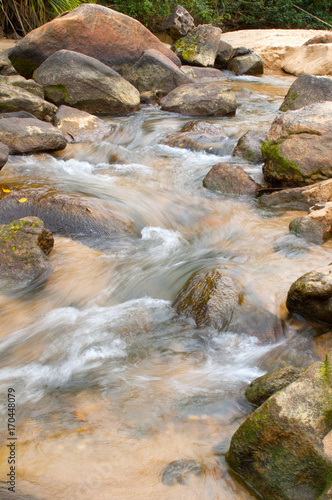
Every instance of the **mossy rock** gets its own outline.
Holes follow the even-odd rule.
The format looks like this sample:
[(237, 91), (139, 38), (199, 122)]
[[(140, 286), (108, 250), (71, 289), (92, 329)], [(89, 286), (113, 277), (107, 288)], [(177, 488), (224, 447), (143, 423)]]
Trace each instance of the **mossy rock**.
[(173, 46), (173, 49), (176, 54), (184, 64), (194, 65), (206, 67), (213, 67), (217, 56), (220, 41), (221, 31), (220, 29), (211, 25), (200, 25), (185, 36), (176, 41)]
[(262, 153), (265, 163), (263, 169), (264, 178), (269, 186), (276, 187), (292, 187), (303, 186), (326, 180), (332, 177), (332, 102), (327, 102), (309, 105), (294, 111), (289, 111), (276, 117), (262, 146)]
[(259, 406), (275, 393), (288, 385), (298, 379), (303, 372), (303, 370), (299, 368), (287, 365), (270, 372), (265, 375), (254, 380), (246, 391), (245, 395), (249, 402), (257, 406)]
[(51, 271), (51, 267), (47, 256), (53, 248), (54, 240), (51, 232), (44, 227), (44, 223), (36, 217), (26, 217), (0, 226), (0, 279), (1, 287), (5, 292), (10, 293), (21, 291), (27, 288), (31, 288), (35, 284), (39, 285), (47, 278)]
[(331, 448), (327, 445), (332, 427), (332, 375), (330, 354), (324, 363), (319, 362), (309, 366), (297, 380), (273, 395), (247, 418), (234, 435), (226, 459), (229, 465), (263, 497), (275, 500), (311, 500), (322, 498), (332, 485), (332, 459)]

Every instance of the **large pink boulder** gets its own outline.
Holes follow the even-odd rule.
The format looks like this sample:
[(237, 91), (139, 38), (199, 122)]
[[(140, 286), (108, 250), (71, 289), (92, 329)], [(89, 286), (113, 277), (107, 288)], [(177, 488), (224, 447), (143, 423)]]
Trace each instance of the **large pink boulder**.
[(95, 58), (121, 73), (129, 69), (139, 58), (145, 49), (155, 49), (165, 55), (180, 67), (180, 62), (177, 56), (161, 42), (146, 28), (138, 21), (130, 17), (103, 6), (94, 4), (83, 4), (72, 11), (64, 14), (31, 32), (18, 43), (9, 53), (9, 57), (16, 70), (26, 78), (31, 78), (33, 73), (50, 55), (62, 49), (78, 52)]

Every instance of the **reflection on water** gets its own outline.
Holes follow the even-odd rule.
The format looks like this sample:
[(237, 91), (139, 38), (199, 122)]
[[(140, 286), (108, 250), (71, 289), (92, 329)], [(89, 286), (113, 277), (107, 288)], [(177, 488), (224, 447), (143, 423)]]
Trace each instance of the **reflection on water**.
[[(167, 135), (178, 131), (191, 119), (149, 107), (125, 118), (105, 118), (115, 125), (110, 136), (98, 144), (70, 144), (63, 152), (11, 158), (1, 173), (0, 184), (9, 188), (48, 185), (62, 190), (88, 195), (119, 206), (142, 227), (140, 238), (70, 240), (57, 235), (54, 249), (50, 256), (53, 272), (44, 288), (22, 298), (10, 298), (0, 294), (0, 387), (3, 394), (10, 385), (17, 391), (19, 440), (18, 490), (39, 499), (212, 499), (248, 500), (252, 496), (233, 476), (223, 460), (231, 436), (252, 409), (243, 396), (248, 382), (269, 370), (287, 363), (305, 367), (320, 356), (329, 338), (314, 344), (315, 327), (287, 317), (285, 300), (290, 284), (303, 273), (330, 262), (331, 242), (320, 246), (310, 245), (289, 233), (288, 225), (300, 212), (281, 212), (258, 208), (256, 201), (244, 198), (220, 196), (203, 188), (202, 180), (213, 164), (222, 161), (245, 168), (258, 182), (262, 181), (261, 167), (231, 156), (239, 136), (251, 129), (267, 131), (293, 78), (269, 77), (231, 77), (240, 104), (236, 117), (207, 119), (222, 125), (225, 135), (218, 155), (165, 146), (161, 143)], [(243, 286), (245, 298), (277, 315), (287, 327), (283, 338), (275, 345), (261, 346), (256, 338), (230, 331), (219, 333), (211, 328), (196, 328), (193, 320), (178, 316), (170, 305), (192, 272), (221, 266)], [(171, 477), (164, 481), (166, 467), (174, 461), (180, 468), (192, 463), (199, 474), (185, 473), (180, 481)], [(5, 477), (6, 449), (4, 445), (0, 450), (0, 471)], [(6, 408), (0, 409), (4, 421)]]

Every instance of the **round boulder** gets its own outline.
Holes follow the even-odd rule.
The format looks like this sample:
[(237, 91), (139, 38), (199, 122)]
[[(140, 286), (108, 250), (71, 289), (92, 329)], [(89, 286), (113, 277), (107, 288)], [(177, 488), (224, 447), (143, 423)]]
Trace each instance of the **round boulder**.
[(281, 111), (294, 110), (312, 104), (327, 101), (332, 101), (332, 79), (325, 77), (320, 77), (306, 74), (298, 77), (291, 86), (280, 108)]
[(237, 105), (235, 94), (222, 82), (211, 81), (213, 82), (187, 84), (176, 88), (161, 100), (161, 105), (162, 109), (172, 112), (180, 113), (192, 116), (219, 116), (234, 115), (236, 111)]
[(218, 329), (222, 329), (228, 325), (231, 320), (234, 308), (238, 305), (241, 295), (241, 287), (229, 276), (224, 274), (222, 270), (214, 269), (215, 270), (199, 272), (193, 275), (184, 286), (175, 300), (173, 306), (179, 314), (181, 313), (186, 316), (195, 318), (197, 326), (205, 325), (214, 327)]
[(237, 75), (243, 75), (241, 74), (250, 75), (259, 75), (264, 73), (264, 62), (262, 58), (255, 52), (250, 52), (252, 53), (237, 56), (232, 58), (227, 65), (227, 69), (233, 72)]
[(61, 131), (49, 123), (37, 119), (27, 113), (27, 117), (13, 116), (9, 113), (0, 118), (0, 141), (7, 146), (9, 150), (9, 154), (16, 154), (33, 153), (37, 152), (62, 150), (66, 147), (67, 142)]
[(212, 168), (205, 177), (203, 181), (203, 186), (211, 190), (217, 191), (223, 194), (248, 195), (254, 195), (261, 186), (254, 181), (247, 172), (244, 171), (241, 167), (229, 165), (225, 163), (218, 163), (212, 167)]
[(79, 53), (66, 50), (60, 50), (48, 58), (34, 73), (33, 78), (44, 87), (46, 98), (58, 105), (66, 104), (91, 113), (111, 114), (131, 112), (139, 107), (140, 101), (139, 92), (115, 71), (99, 61), (91, 57)]
[(180, 67), (180, 62), (176, 55), (161, 42), (146, 28), (138, 21), (121, 13), (100, 5), (86, 3), (80, 5), (75, 9), (60, 16), (32, 31), (16, 44), (9, 52), (9, 58), (17, 71), (26, 78), (30, 78), (39, 65), (54, 53), (62, 49), (78, 52), (94, 58), (117, 71), (124, 72), (138, 60), (144, 50), (149, 49), (156, 49), (168, 57)]
[(180, 70), (176, 64), (164, 55), (156, 50), (154, 48), (143, 52), (139, 60), (124, 74), (124, 78), (132, 84), (137, 89), (141, 92), (150, 91), (161, 92), (163, 96), (167, 94), (177, 87), (192, 82), (191, 78)]
[(288, 293), (286, 305), (290, 312), (299, 314), (306, 318), (315, 320), (330, 324), (332, 324), (332, 264), (307, 273), (293, 283)]

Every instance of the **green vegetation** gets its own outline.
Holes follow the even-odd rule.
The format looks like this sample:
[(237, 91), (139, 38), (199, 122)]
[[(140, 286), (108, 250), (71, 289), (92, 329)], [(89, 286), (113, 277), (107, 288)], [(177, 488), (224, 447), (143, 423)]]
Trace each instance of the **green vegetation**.
[[(262, 28), (306, 28), (329, 29), (328, 25), (323, 23), (295, 7), (295, 5), (328, 23), (332, 25), (332, 2), (328, 0), (184, 0), (179, 2), (175, 0), (115, 0), (116, 4), (109, 0), (83, 0), (87, 3), (96, 3), (113, 8), (137, 19), (153, 31), (158, 31), (165, 20), (175, 6), (179, 3), (191, 13), (195, 20), (195, 24), (210, 23), (220, 26), (226, 31), (239, 29)], [(20, 35), (24, 34), (67, 10), (71, 10), (84, 2), (80, 0), (0, 0), (0, 26), (7, 32), (15, 32)]]

